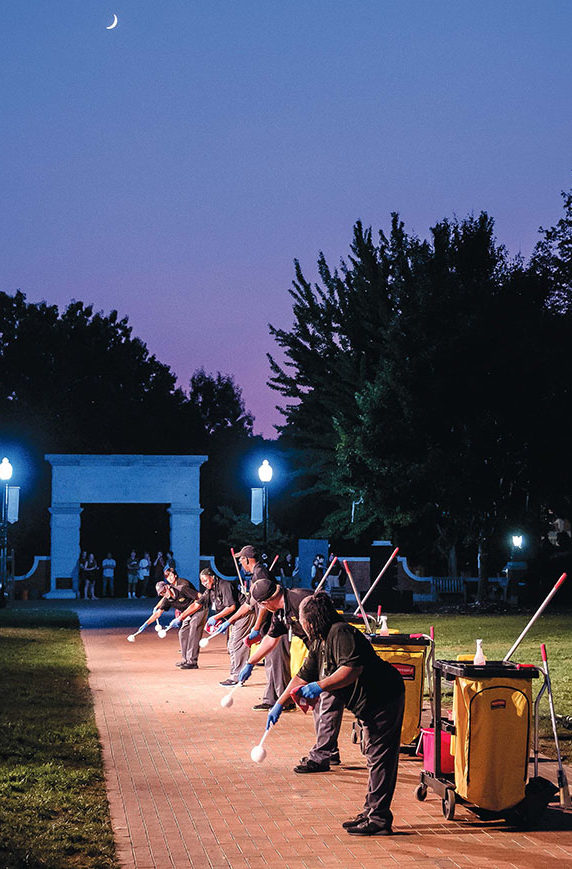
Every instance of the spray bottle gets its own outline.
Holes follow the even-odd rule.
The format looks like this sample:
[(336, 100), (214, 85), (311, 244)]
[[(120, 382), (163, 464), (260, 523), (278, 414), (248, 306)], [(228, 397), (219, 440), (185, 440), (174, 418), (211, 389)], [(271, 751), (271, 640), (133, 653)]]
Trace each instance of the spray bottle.
[(473, 660), (474, 665), (480, 666), (486, 664), (486, 658), (483, 651), (482, 644), (482, 639), (476, 639), (476, 653), (474, 657), (474, 662)]
[(381, 636), (389, 636), (389, 631), (387, 621), (387, 615), (380, 615), (380, 623), (378, 633)]

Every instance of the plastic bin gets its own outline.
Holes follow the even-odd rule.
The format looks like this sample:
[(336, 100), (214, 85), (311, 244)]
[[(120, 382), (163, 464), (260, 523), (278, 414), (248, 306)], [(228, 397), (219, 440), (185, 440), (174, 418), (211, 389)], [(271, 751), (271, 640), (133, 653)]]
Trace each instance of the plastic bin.
[[(422, 745), (420, 753), (423, 757), (423, 768), (427, 771), (435, 773), (435, 734), (433, 728), (422, 728)], [(441, 772), (445, 774), (449, 774), (454, 772), (455, 766), (454, 758), (451, 752), (451, 733), (441, 730)]]

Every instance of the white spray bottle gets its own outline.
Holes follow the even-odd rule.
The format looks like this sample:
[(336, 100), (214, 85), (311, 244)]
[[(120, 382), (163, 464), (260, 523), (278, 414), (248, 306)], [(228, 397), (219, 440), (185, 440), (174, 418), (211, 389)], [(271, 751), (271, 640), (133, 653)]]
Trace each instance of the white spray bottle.
[(474, 665), (480, 666), (486, 664), (486, 658), (483, 651), (482, 644), (482, 639), (476, 639), (476, 652), (473, 660)]

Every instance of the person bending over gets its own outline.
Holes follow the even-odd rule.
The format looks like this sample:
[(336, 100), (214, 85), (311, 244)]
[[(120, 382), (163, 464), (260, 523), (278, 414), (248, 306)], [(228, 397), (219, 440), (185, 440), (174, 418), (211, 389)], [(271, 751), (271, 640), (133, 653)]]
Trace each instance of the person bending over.
[(176, 614), (170, 623), (169, 628), (179, 628), (179, 639), (181, 651), (181, 660), (175, 665), (183, 670), (198, 669), (199, 642), (203, 631), (206, 618), (206, 611), (193, 607), (199, 593), (188, 580), (179, 577), (175, 569), (166, 567), (164, 574), (166, 580), (157, 582), (155, 588), (161, 599), (145, 624), (150, 625), (159, 618), (162, 613), (174, 609)]
[(395, 787), (398, 767), (401, 729), (404, 709), (404, 684), (400, 673), (388, 663), (379, 658), (369, 641), (353, 626), (345, 623), (326, 594), (319, 593), (305, 599), (300, 606), (300, 621), (310, 641), (309, 653), (298, 674), (293, 677), (283, 694), (268, 715), (267, 728), (275, 724), (292, 693), (297, 691), (308, 701), (313, 702), (325, 692), (333, 694), (354, 714), (363, 727), (365, 742), (364, 749), (369, 773), (367, 793), (362, 811), (341, 825), (350, 835), (361, 836), (391, 835), (393, 818), (390, 807)]
[[(280, 586), (273, 578), (257, 580), (251, 587), (251, 598), (258, 604), (272, 613), (272, 620), (267, 634), (239, 675), (240, 681), (244, 682), (250, 677), (254, 665), (273, 650), (284, 635), (299, 637), (308, 647), (311, 642), (300, 621), (300, 607), (305, 600), (312, 596), (312, 590), (299, 588), (287, 590)], [(340, 765), (338, 737), (342, 721), (344, 705), (342, 699), (332, 692), (324, 691), (314, 709), (314, 722), (316, 733), (316, 742), (308, 754), (293, 768), (297, 774), (328, 772), (331, 765)]]

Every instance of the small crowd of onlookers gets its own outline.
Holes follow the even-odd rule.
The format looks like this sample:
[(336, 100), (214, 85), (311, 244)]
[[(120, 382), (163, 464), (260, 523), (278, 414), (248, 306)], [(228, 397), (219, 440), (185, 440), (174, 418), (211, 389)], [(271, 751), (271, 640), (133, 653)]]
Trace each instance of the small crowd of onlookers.
[[(155, 596), (155, 583), (163, 578), (165, 567), (175, 567), (176, 563), (172, 552), (158, 551), (154, 558), (146, 551), (140, 555), (133, 549), (125, 563), (127, 582), (127, 598), (142, 598)], [(101, 597), (116, 597), (115, 583), (118, 565), (112, 553), (108, 552), (99, 565), (94, 554), (82, 551), (79, 561), (79, 581), (78, 594), (85, 599), (95, 600)], [(96, 587), (99, 592), (96, 596)]]
[[(129, 599), (155, 597), (155, 583), (163, 579), (165, 568), (169, 567), (176, 568), (176, 562), (172, 551), (165, 552), (158, 551), (153, 558), (147, 550), (142, 553), (132, 550), (126, 560), (122, 565), (119, 578), (122, 592), (126, 578), (126, 595)], [(84, 599), (95, 600), (99, 597), (113, 597), (122, 595), (116, 595), (116, 581), (118, 577), (118, 563), (109, 551), (99, 564), (94, 554), (82, 551), (79, 561), (79, 580), (78, 595)], [(281, 583), (287, 589), (295, 588), (302, 584), (299, 572), (299, 560), (288, 551), (274, 564), (266, 553), (262, 553), (260, 561)], [(323, 555), (319, 554), (314, 557), (311, 573), (311, 587), (316, 589), (328, 568), (334, 555), (329, 556), (327, 563)], [(330, 591), (337, 586), (345, 586), (345, 573), (339, 562), (328, 577), (326, 590)]]

